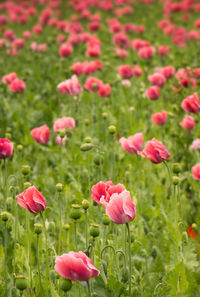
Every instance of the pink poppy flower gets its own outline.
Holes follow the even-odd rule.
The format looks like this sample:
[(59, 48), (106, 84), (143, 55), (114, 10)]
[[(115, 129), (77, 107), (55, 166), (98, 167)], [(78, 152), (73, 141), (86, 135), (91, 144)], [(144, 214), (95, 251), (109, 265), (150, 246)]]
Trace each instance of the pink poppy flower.
[(40, 143), (41, 144), (45, 144), (49, 141), (50, 135), (50, 131), (48, 126), (46, 125), (42, 125), (44, 126), (37, 127), (33, 129), (32, 129), (30, 134), (32, 135), (36, 142)]
[(76, 75), (73, 75), (72, 78), (64, 81), (59, 84), (58, 85), (57, 87), (61, 94), (70, 94), (71, 96), (75, 96), (80, 94), (82, 92), (82, 88), (80, 84)]
[(200, 180), (200, 163), (196, 164), (195, 166), (193, 166), (191, 170), (192, 170), (193, 178), (197, 180)]
[(163, 143), (159, 141), (155, 138), (153, 138), (153, 139), (147, 142), (145, 148), (142, 152), (137, 152), (142, 156), (148, 158), (151, 162), (157, 164), (162, 162), (170, 157), (170, 154), (166, 148), (163, 144)]
[(56, 133), (57, 130), (67, 129), (66, 128), (70, 127), (72, 130), (75, 129), (76, 124), (74, 119), (71, 117), (63, 117), (58, 119), (54, 122), (53, 129)]
[(167, 113), (164, 109), (162, 112), (160, 112), (152, 114), (152, 121), (157, 125), (161, 126), (165, 124), (167, 120)]
[(131, 154), (136, 154), (137, 152), (142, 150), (143, 144), (143, 137), (142, 133), (136, 133), (136, 134), (127, 138), (123, 137), (119, 139), (119, 141), (121, 145), (124, 150)]
[(24, 208), (28, 210), (33, 213), (38, 213), (45, 210), (46, 208), (46, 201), (43, 195), (37, 190), (35, 186), (31, 186), (22, 193), (16, 196), (19, 205)]
[(194, 118), (192, 116), (186, 115), (183, 120), (184, 121), (180, 122), (180, 125), (186, 130), (190, 130), (194, 128), (195, 124)]
[(10, 155), (11, 157), (13, 153), (13, 149), (14, 145), (13, 144), (9, 139), (5, 138), (0, 138), (0, 159), (5, 159), (10, 157)]

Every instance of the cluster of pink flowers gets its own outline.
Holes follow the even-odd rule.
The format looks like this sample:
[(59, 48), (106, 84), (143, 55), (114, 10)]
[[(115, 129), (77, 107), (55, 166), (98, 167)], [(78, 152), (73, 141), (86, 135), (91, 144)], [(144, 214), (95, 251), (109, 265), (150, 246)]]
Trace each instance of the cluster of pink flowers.
[(71, 78), (60, 83), (59, 83), (57, 87), (60, 93), (63, 94), (70, 94), (68, 95), (74, 96), (78, 95), (82, 93), (82, 88), (80, 84), (76, 75), (73, 75), (72, 78)]
[(85, 89), (91, 92), (98, 92), (99, 96), (104, 97), (109, 97), (111, 94), (111, 90), (112, 92), (111, 86), (108, 84), (104, 84), (100, 79), (93, 77), (88, 77), (86, 81), (85, 82), (85, 86), (84, 84)]
[(82, 62), (77, 62), (75, 63), (70, 67), (76, 75), (80, 75), (82, 74), (86, 75), (90, 75), (94, 73), (98, 70), (102, 70), (103, 66), (102, 62), (97, 60), (93, 61), (85, 61), (81, 63)]
[(8, 86), (8, 87), (12, 92), (19, 93), (23, 92), (26, 87), (26, 83), (22, 80), (21, 80), (18, 78), (16, 73), (14, 72), (8, 74), (3, 76), (2, 78), (2, 82), (9, 85)]

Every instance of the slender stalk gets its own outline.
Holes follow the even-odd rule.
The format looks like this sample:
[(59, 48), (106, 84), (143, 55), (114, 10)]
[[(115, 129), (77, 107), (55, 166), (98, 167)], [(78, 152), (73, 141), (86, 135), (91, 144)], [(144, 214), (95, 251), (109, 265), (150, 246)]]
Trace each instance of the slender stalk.
[(30, 283), (30, 287), (31, 297), (32, 295), (32, 271), (30, 261), (30, 252), (31, 254), (30, 240), (31, 236), (30, 238), (30, 218), (29, 213), (30, 212), (26, 211), (26, 222), (27, 238), (27, 254), (29, 269), (29, 275)]
[(45, 248), (46, 264), (46, 284), (48, 288), (49, 284), (50, 284), (51, 287), (50, 278), (50, 271), (49, 266), (48, 251), (48, 247), (47, 232), (46, 228), (45, 223), (44, 217), (42, 212), (40, 212), (40, 215), (42, 220), (44, 233), (45, 235)]
[(87, 282), (88, 292), (88, 297), (92, 297), (90, 284), (88, 280)]
[(58, 253), (60, 256), (61, 250), (61, 238), (62, 222), (62, 207), (61, 194), (60, 196), (58, 192), (58, 197), (59, 203), (58, 201), (59, 205), (59, 224), (60, 222), (59, 227), (58, 242)]
[(4, 265), (5, 281), (5, 295), (6, 293), (5, 297), (7, 296), (7, 231), (6, 222), (5, 222), (4, 237)]
[(87, 210), (85, 210), (85, 231), (86, 235), (85, 233), (86, 239), (86, 250), (88, 247), (88, 231), (87, 218)]
[(7, 192), (7, 161), (8, 160), (4, 159), (4, 175), (3, 173), (4, 177), (4, 200), (5, 206), (6, 208), (6, 204)]
[(40, 264), (39, 251), (39, 234), (37, 234), (37, 259), (38, 273), (40, 286), (40, 290), (42, 291), (42, 287), (41, 276)]
[(131, 297), (131, 281), (132, 271), (131, 256), (131, 240), (130, 229), (128, 223), (126, 223), (126, 225), (128, 233), (128, 244), (129, 242), (128, 246), (129, 262), (129, 297)]
[(77, 223), (75, 219), (74, 222), (74, 230), (75, 244), (75, 248), (77, 251)]

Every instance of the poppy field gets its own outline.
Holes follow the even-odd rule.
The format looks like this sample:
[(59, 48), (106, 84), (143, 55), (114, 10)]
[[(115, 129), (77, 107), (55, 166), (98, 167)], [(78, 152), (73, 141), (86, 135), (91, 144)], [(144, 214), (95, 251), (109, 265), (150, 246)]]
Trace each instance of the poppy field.
[(200, 125), (199, 121), (200, 103), (200, 0), (36, 0), (5, 0), (0, 2), (0, 228), (0, 297), (174, 297), (200, 297), (200, 198), (199, 194), (200, 172)]

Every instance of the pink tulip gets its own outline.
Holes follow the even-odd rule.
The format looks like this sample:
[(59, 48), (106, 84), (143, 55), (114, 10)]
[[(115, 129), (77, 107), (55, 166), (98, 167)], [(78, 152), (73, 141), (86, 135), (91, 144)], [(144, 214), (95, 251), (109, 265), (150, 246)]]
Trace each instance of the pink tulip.
[(10, 90), (16, 93), (19, 93), (23, 92), (26, 87), (26, 86), (25, 82), (19, 79), (20, 78), (16, 78), (8, 85), (10, 86), (8, 86)]
[(156, 164), (162, 162), (170, 157), (170, 154), (166, 148), (163, 144), (163, 143), (159, 141), (155, 138), (153, 138), (153, 139), (147, 142), (145, 148), (142, 153), (137, 153), (144, 157), (148, 158), (151, 162)]
[(119, 139), (119, 141), (121, 145), (124, 150), (131, 154), (136, 154), (137, 152), (142, 150), (143, 142), (143, 137), (142, 133), (136, 133), (136, 134), (127, 138), (123, 137)]
[(76, 125), (75, 120), (71, 117), (64, 117), (57, 119), (54, 123), (53, 127), (54, 131), (65, 129), (69, 127), (73, 130), (74, 129)]
[(159, 97), (160, 90), (158, 86), (151, 86), (153, 87), (149, 87), (146, 91), (145, 93), (148, 98), (152, 100), (157, 100)]
[(164, 109), (162, 112), (157, 112), (159, 113), (152, 114), (152, 121), (156, 124), (160, 126), (164, 125), (166, 123), (167, 119), (167, 113)]
[(16, 196), (19, 205), (24, 208), (28, 210), (33, 213), (38, 213), (45, 210), (46, 206), (46, 201), (43, 195), (37, 190), (35, 186), (31, 186), (22, 193)]
[(50, 135), (50, 131), (48, 126), (46, 125), (42, 125), (44, 126), (37, 127), (32, 130), (31, 129), (31, 134), (36, 141), (37, 142), (41, 144), (45, 144), (49, 141)]
[(76, 252), (70, 251), (69, 253), (61, 255), (62, 256), (57, 256), (55, 262), (55, 269), (58, 274), (65, 278), (71, 279), (73, 281), (88, 281), (90, 278), (98, 276), (100, 273), (99, 271), (94, 265), (90, 258), (87, 257), (82, 251)]
[(111, 196), (109, 201), (106, 207), (106, 213), (113, 222), (117, 224), (124, 224), (134, 220), (134, 219), (136, 215), (136, 209), (134, 204), (131, 199), (130, 193), (128, 191), (124, 190), (123, 192), (119, 193), (115, 193)]
[(91, 196), (93, 200), (99, 204), (101, 204), (105, 207), (106, 207), (109, 201), (111, 196), (115, 193), (119, 194), (125, 190), (125, 187), (121, 184), (114, 185), (112, 182), (113, 181), (108, 181), (105, 183), (101, 181), (92, 187), (91, 192)]
[(183, 110), (187, 111), (185, 112), (198, 113), (200, 109), (200, 103), (199, 98), (197, 93), (195, 93), (191, 95), (186, 97), (182, 102), (181, 106)]
[(9, 158), (13, 153), (13, 149), (14, 145), (13, 144), (9, 139), (5, 138), (0, 138), (0, 159), (2, 159)]
[(82, 88), (80, 84), (76, 75), (73, 75), (71, 79), (66, 80), (60, 83), (57, 87), (61, 94), (70, 94), (71, 96), (75, 96), (80, 94), (82, 92)]
[(195, 124), (194, 118), (192, 116), (186, 115), (183, 120), (184, 121), (180, 122), (180, 125), (186, 130), (190, 130), (194, 128)]

